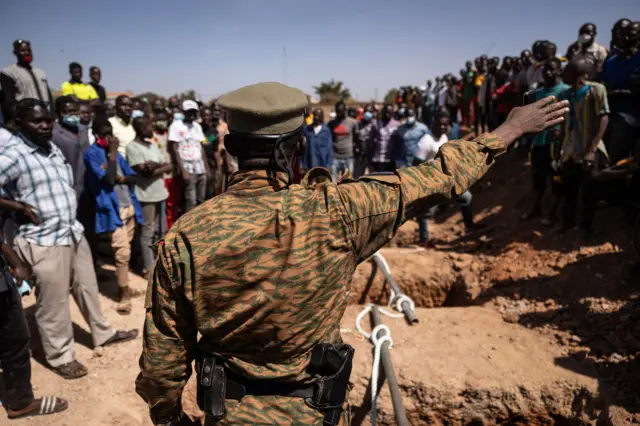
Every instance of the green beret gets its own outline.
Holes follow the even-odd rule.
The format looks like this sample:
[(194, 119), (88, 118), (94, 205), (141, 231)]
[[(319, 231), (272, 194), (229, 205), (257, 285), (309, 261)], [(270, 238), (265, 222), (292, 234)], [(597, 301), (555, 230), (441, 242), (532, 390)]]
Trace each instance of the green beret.
[(228, 112), (228, 127), (230, 131), (258, 135), (277, 135), (289, 133), (301, 127), (304, 121), (305, 112), (308, 105), (308, 99), (305, 93), (298, 89), (275, 82), (266, 82), (243, 87), (227, 94), (218, 99), (217, 104)]

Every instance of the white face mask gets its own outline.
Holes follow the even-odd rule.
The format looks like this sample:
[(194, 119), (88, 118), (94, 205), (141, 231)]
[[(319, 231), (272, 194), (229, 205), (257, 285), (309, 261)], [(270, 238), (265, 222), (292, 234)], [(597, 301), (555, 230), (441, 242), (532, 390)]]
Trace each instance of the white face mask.
[(593, 36), (590, 34), (584, 33), (586, 34), (581, 34), (579, 37), (579, 42), (584, 45), (588, 44), (593, 40)]
[(413, 125), (416, 121), (416, 117), (414, 116), (409, 116), (411, 117), (407, 117), (407, 123), (411, 125)]

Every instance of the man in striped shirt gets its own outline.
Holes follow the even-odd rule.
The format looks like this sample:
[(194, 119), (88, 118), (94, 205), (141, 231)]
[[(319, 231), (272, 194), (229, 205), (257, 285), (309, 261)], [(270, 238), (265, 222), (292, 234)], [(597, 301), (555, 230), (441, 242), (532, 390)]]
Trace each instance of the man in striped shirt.
[(19, 211), (27, 220), (20, 225), (14, 246), (21, 260), (32, 268), (36, 287), (36, 320), (40, 333), (46, 359), (52, 369), (66, 379), (74, 379), (87, 375), (87, 369), (75, 359), (73, 332), (68, 299), (70, 289), (85, 319), (89, 325), (95, 346), (103, 346), (136, 338), (137, 331), (116, 331), (110, 327), (100, 308), (97, 281), (90, 250), (81, 225), (76, 219), (77, 204), (71, 168), (58, 148), (50, 142), (52, 136), (53, 120), (48, 109), (38, 99), (24, 99), (17, 104), (16, 122), (19, 128), (18, 136), (11, 139), (0, 155), (0, 185), (12, 199), (20, 203)]
[(30, 98), (38, 99), (51, 108), (51, 94), (47, 80), (46, 75), (42, 69), (32, 66), (33, 56), (30, 42), (25, 40), (16, 40), (13, 44), (13, 52), (17, 59), (17, 63), (4, 68), (0, 73), (0, 84), (3, 95), (3, 112), (4, 114), (9, 106), (23, 99)]

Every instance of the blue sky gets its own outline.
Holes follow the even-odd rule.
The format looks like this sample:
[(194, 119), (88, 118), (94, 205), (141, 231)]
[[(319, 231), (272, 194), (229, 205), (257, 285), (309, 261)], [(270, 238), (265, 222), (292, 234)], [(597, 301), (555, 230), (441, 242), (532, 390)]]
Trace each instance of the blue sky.
[[(550, 39), (558, 45), (561, 54), (576, 37), (579, 26), (586, 21), (594, 22), (600, 31), (596, 41), (608, 46), (612, 24), (621, 17), (640, 19), (640, 0), (452, 0), (323, 0), (317, 2), (293, 0), (187, 0), (182, 2), (165, 0), (49, 1), (22, 0), (9, 2), (4, 8), (0, 33), (0, 64), (4, 66), (15, 61), (11, 51), (11, 41), (18, 38), (31, 40), (34, 51), (34, 63), (45, 70), (54, 90), (68, 77), (68, 62), (77, 61), (84, 65), (86, 78), (89, 66), (98, 65), (102, 69), (104, 86), (110, 91), (151, 91), (166, 95), (193, 88), (206, 100), (244, 85), (262, 81), (283, 81), (312, 94), (312, 86), (330, 78), (342, 80), (360, 100), (383, 96), (389, 88), (407, 84), (420, 85), (427, 79), (448, 72), (457, 73), (467, 59), (472, 59), (482, 53), (501, 56), (517, 54), (538, 38)], [(282, 48), (286, 46), (286, 62)]]

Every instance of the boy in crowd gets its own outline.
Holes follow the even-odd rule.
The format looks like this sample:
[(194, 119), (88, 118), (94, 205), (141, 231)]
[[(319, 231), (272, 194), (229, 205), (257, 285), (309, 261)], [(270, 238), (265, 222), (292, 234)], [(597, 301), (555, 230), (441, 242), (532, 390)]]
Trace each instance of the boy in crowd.
[(97, 117), (93, 124), (93, 131), (96, 136), (96, 142), (87, 149), (84, 156), (87, 171), (86, 176), (88, 190), (94, 195), (96, 204), (95, 231), (97, 235), (103, 234), (110, 235), (111, 246), (114, 253), (116, 269), (116, 276), (119, 292), (119, 304), (116, 311), (124, 316), (131, 313), (131, 298), (137, 295), (129, 286), (129, 263), (131, 259), (131, 243), (134, 237), (136, 222), (140, 224), (144, 223), (142, 211), (134, 190), (134, 186), (137, 182), (136, 173), (132, 170), (127, 161), (118, 151), (119, 147), (118, 139), (113, 136), (113, 129), (109, 121)]
[[(434, 160), (437, 155), (440, 148), (449, 141), (447, 134), (450, 129), (450, 119), (446, 109), (439, 109), (436, 113), (433, 125), (430, 133), (425, 134), (420, 140), (413, 165), (418, 165), (424, 162), (429, 162)], [(467, 233), (471, 233), (484, 228), (484, 226), (475, 224), (473, 220), (473, 216), (471, 204), (472, 200), (472, 195), (470, 191), (467, 191), (458, 196), (456, 201), (460, 208)], [(425, 248), (435, 248), (435, 246), (429, 238), (428, 225), (428, 218), (433, 217), (437, 208), (437, 206), (430, 209), (419, 216), (419, 244)]]
[[(566, 67), (564, 76), (565, 82), (572, 87), (562, 96), (570, 102), (569, 116), (565, 122), (563, 143), (560, 157), (563, 169), (562, 179), (565, 197), (562, 233), (574, 228), (578, 201), (581, 188), (588, 178), (590, 174), (602, 166), (606, 161), (606, 153), (602, 139), (608, 124), (609, 107), (605, 87), (601, 84), (588, 81), (588, 75), (591, 65), (590, 61), (585, 57), (577, 56)], [(588, 237), (591, 233), (591, 222), (593, 218), (592, 207), (584, 209), (580, 228)], [(587, 189), (583, 194), (588, 197), (593, 195)], [(594, 204), (585, 202), (585, 207)]]
[[(526, 217), (529, 219), (542, 215), (542, 199), (544, 195), (548, 181), (552, 176), (554, 172), (552, 165), (554, 152), (556, 152), (560, 134), (560, 126), (548, 129), (534, 136), (531, 154), (531, 160), (533, 184), (535, 195), (534, 201), (532, 209)], [(543, 71), (544, 86), (536, 90), (535, 95), (535, 102), (549, 96), (554, 96), (559, 99), (570, 87), (561, 81), (562, 66), (559, 58), (551, 58), (544, 64)], [(557, 199), (554, 207), (547, 216), (547, 222), (550, 223), (555, 219), (555, 215), (559, 200)]]

